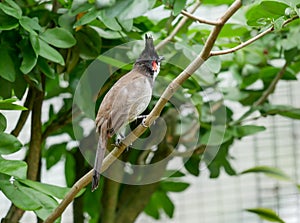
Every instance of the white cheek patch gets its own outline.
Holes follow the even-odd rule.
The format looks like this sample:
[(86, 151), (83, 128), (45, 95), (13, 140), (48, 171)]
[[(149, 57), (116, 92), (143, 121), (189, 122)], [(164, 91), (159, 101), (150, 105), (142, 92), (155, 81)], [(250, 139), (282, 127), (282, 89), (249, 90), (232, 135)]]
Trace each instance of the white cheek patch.
[(157, 69), (154, 71), (153, 76), (154, 80), (156, 78), (160, 71), (160, 62), (158, 62), (157, 65)]

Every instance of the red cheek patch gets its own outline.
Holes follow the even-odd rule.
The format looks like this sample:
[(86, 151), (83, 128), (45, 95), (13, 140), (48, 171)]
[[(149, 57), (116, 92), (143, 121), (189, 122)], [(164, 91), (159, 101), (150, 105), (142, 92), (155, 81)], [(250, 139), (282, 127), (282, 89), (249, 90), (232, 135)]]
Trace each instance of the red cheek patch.
[(156, 71), (158, 67), (157, 68), (157, 64), (156, 61), (152, 61), (152, 68), (155, 72)]

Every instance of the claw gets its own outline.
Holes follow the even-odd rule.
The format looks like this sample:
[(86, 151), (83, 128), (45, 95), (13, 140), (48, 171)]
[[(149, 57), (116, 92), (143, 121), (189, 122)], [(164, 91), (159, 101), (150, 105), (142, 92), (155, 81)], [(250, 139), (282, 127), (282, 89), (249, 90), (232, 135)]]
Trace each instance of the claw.
[(145, 124), (145, 122), (146, 118), (145, 117), (142, 121), (142, 123), (141, 123), (143, 127), (148, 128), (149, 126)]

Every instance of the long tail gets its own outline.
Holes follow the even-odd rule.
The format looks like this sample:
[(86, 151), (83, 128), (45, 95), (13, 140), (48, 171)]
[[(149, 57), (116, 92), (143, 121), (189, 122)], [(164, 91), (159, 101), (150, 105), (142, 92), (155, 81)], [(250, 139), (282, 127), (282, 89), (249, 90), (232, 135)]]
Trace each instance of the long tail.
[(100, 132), (99, 140), (98, 140), (96, 156), (94, 166), (94, 172), (92, 182), (92, 192), (96, 190), (99, 184), (100, 176), (101, 169), (105, 153), (106, 149), (106, 143), (107, 139), (104, 133), (102, 132)]

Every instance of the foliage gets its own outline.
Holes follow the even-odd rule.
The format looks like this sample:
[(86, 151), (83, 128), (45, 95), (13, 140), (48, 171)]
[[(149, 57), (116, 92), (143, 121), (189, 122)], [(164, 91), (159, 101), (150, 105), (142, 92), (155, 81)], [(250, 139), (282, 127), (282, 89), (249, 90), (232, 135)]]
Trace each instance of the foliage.
[[(86, 100), (75, 102), (79, 107), (74, 107), (73, 102), (78, 84), (94, 60), (106, 63), (104, 70), (113, 67), (122, 68), (102, 87), (97, 104), (114, 81), (131, 68), (120, 58), (114, 58), (102, 55), (115, 47), (134, 40), (140, 40), (146, 32), (153, 33), (157, 44), (167, 38), (176, 26), (180, 23), (181, 11), (190, 9), (196, 3), (191, 1), (171, 0), (115, 0), (101, 1), (95, 0), (83, 1), (61, 0), (48, 1), (30, 0), (1, 0), (0, 5), (0, 110), (22, 110), (16, 128), (9, 134), (6, 129), (8, 123), (4, 114), (0, 113), (0, 189), (15, 206), (23, 210), (33, 210), (39, 219), (45, 220), (58, 205), (57, 199), (62, 199), (70, 189), (37, 182), (40, 176), (29, 178), (34, 162), (7, 159), (5, 155), (14, 153), (22, 148), (26, 149), (29, 157), (35, 147), (40, 155), (34, 161), (40, 164), (40, 159), (45, 159), (47, 170), (64, 161), (66, 182), (69, 188), (90, 169), (74, 142), (88, 148), (96, 147), (85, 143), (84, 138), (95, 137), (93, 129), (87, 134), (80, 125), (73, 129), (71, 121), (73, 116), (77, 124), (85, 120), (79, 115), (81, 106), (90, 108), (94, 102)], [(189, 157), (178, 151), (177, 156), (181, 156), (184, 163), (184, 170), (173, 174), (171, 178), (148, 186), (133, 187), (120, 183), (115, 191), (117, 203), (124, 206), (109, 206), (100, 198), (112, 192), (115, 187), (108, 187), (109, 181), (102, 179), (103, 188), (93, 194), (88, 190), (75, 200), (74, 207), (77, 211), (74, 215), (74, 222), (84, 222), (84, 213), (88, 214), (92, 222), (98, 222), (101, 217), (100, 213), (114, 213), (115, 217), (118, 212), (133, 215), (132, 222), (141, 211), (159, 220), (162, 211), (172, 219), (175, 207), (168, 194), (174, 192), (182, 192), (190, 185), (177, 179), (185, 175), (200, 176), (199, 166), (202, 161), (206, 164), (210, 172), (210, 177), (217, 178), (223, 170), (230, 175), (237, 174), (231, 164), (230, 148), (235, 141), (265, 130), (264, 126), (258, 126), (248, 123), (255, 113), (255, 118), (262, 118), (271, 115), (278, 115), (294, 119), (300, 119), (300, 109), (287, 105), (273, 105), (267, 98), (273, 92), (279, 79), (286, 81), (295, 81), (300, 70), (299, 20), (299, 0), (267, 0), (253, 1), (245, 0), (242, 7), (231, 21), (225, 24), (214, 46), (215, 51), (236, 47), (271, 27), (273, 31), (248, 46), (219, 57), (210, 57), (205, 64), (205, 70), (199, 70), (183, 83), (183, 92), (176, 98), (182, 103), (191, 101), (199, 114), (197, 121), (201, 128), (197, 136), (197, 147)], [(173, 47), (165, 56), (170, 63), (187, 65), (200, 53), (211, 30), (210, 26), (193, 23), (190, 18), (175, 35)], [(152, 163), (165, 157), (171, 148), (182, 147), (189, 151), (189, 143), (178, 140), (179, 134), (174, 129), (185, 128), (185, 132), (191, 132), (193, 128), (180, 122), (178, 114), (170, 120), (174, 131), (167, 131), (165, 139), (143, 161)], [(33, 113), (31, 140), (23, 146), (18, 139), (18, 135), (28, 117), (29, 112)], [(160, 75), (169, 80), (175, 79), (185, 67), (167, 66), (163, 64)], [(142, 150), (131, 149), (121, 159), (132, 164), (138, 164), (145, 154)], [(222, 4), (225, 8), (234, 2), (230, 0), (218, 1), (203, 0), (201, 7), (210, 11)], [(261, 172), (281, 178), (288, 178), (284, 173), (267, 167), (257, 167), (243, 172)], [(270, 220), (283, 221), (272, 211), (262, 208), (248, 210)], [(231, 109), (226, 102), (235, 102), (249, 110), (237, 120), (233, 118), (236, 111)], [(38, 107), (38, 100), (50, 103), (48, 120), (41, 124), (42, 107)], [(70, 140), (50, 145), (45, 142), (48, 137), (67, 134)], [(140, 200), (144, 199), (143, 205), (134, 209), (137, 213), (132, 212), (126, 201), (135, 197)], [(94, 99), (98, 92), (92, 92), (93, 86), (82, 86), (80, 93)], [(161, 116), (168, 116), (172, 110), (172, 105), (168, 103)], [(57, 110), (52, 103), (53, 99), (62, 102), (62, 106)], [(149, 16), (152, 9), (160, 11), (162, 16)], [(149, 112), (159, 97), (154, 96), (153, 100), (145, 114)], [(229, 86), (222, 77), (229, 74), (232, 80)], [(23, 99), (26, 103), (22, 106), (14, 103)], [(128, 49), (132, 55), (136, 55), (136, 49)], [(165, 166), (164, 173), (170, 171)], [(108, 222), (103, 214), (103, 222)], [(150, 143), (145, 148), (151, 148)]]

